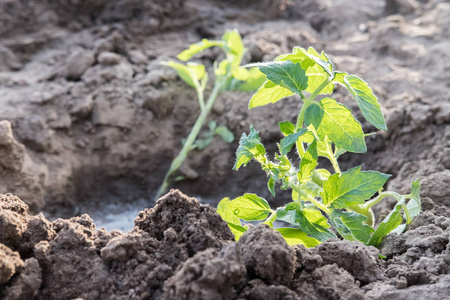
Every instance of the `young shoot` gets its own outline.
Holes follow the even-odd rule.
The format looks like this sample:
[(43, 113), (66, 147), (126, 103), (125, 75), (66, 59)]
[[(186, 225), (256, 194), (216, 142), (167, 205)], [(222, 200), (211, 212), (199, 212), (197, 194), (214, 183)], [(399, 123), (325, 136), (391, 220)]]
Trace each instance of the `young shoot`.
[[(200, 42), (192, 45), (177, 56), (180, 61), (186, 62), (185, 64), (173, 61), (164, 62), (163, 64), (175, 69), (181, 79), (196, 90), (199, 108), (199, 115), (188, 136), (184, 141), (182, 148), (177, 156), (173, 159), (161, 185), (156, 195), (156, 199), (166, 192), (172, 181), (175, 180), (174, 175), (186, 159), (189, 152), (195, 149), (204, 149), (211, 143), (215, 135), (221, 136), (226, 142), (231, 143), (234, 139), (233, 134), (224, 126), (217, 126), (217, 122), (211, 121), (209, 125), (210, 132), (206, 134), (203, 139), (198, 139), (199, 134), (206, 121), (209, 114), (215, 102), (222, 91), (229, 91), (238, 90), (245, 91), (256, 90), (261, 84), (265, 80), (265, 76), (256, 68), (248, 69), (240, 66), (245, 50), (241, 37), (237, 30), (227, 30), (220, 40), (212, 40), (204, 39)], [(208, 74), (204, 65), (199, 63), (188, 62), (192, 57), (208, 48), (216, 46), (219, 47), (225, 52), (225, 57), (222, 61), (214, 63), (214, 86), (205, 101), (205, 95), (208, 83)]]
[[(346, 152), (363, 153), (367, 151), (365, 137), (371, 134), (365, 134), (359, 122), (353, 115), (351, 110), (331, 97), (336, 85), (344, 86), (354, 98), (365, 119), (377, 129), (386, 131), (387, 127), (377, 98), (367, 83), (357, 76), (335, 70), (331, 62), (324, 52), (319, 54), (314, 48), (304, 49), (296, 46), (292, 53), (279, 56), (273, 62), (253, 64), (266, 76), (266, 80), (250, 100), (249, 109), (277, 102), (286, 97), (296, 94), (300, 96), (301, 106), (295, 124), (288, 121), (277, 123), (284, 137), (278, 145), (279, 151), (271, 161), (268, 156), (259, 136), (259, 132), (250, 125), (250, 132), (242, 135), (236, 154), (235, 170), (247, 165), (251, 160), (257, 161), (268, 175), (268, 190), (275, 196), (275, 184), (279, 183), (282, 190), (291, 189), (292, 201), (285, 206), (272, 210), (266, 200), (254, 194), (249, 193), (232, 200), (225, 198), (219, 203), (217, 211), (229, 225), (237, 240), (247, 229), (240, 221), (263, 221), (271, 227), (275, 219), (291, 225), (285, 228), (277, 228), (289, 244), (302, 244), (308, 247), (313, 247), (328, 239), (337, 237), (336, 233), (346, 240), (357, 240), (369, 245), (378, 246), (383, 237), (391, 233), (401, 233), (421, 211), (420, 184), (418, 179), (412, 182), (411, 193), (404, 195), (382, 189), (390, 175), (374, 171), (363, 171), (360, 166), (347, 170), (342, 170), (338, 162), (339, 156)], [(398, 202), (391, 212), (377, 225), (371, 208), (387, 197), (393, 198)], [(318, 167), (318, 157), (323, 157), (331, 161), (333, 172)], [(298, 158), (293, 161), (286, 155), (295, 147)]]

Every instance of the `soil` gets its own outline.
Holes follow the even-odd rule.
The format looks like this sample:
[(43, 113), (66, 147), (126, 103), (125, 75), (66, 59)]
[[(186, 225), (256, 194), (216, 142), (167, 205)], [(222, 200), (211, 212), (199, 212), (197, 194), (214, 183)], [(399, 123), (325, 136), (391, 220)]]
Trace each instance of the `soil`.
[[(123, 0), (70, 1), (66, 0), (13, 1), (2, 0), (0, 6), (0, 194), (0, 299), (394, 299), (445, 299), (450, 293), (450, 129), (450, 4), (445, 0), (303, 1)], [(288, 200), (289, 194), (278, 191), (276, 200), (267, 192), (265, 175), (254, 163), (236, 173), (231, 170), (238, 141), (228, 144), (217, 138), (206, 151), (193, 151), (180, 171), (189, 179), (172, 185), (182, 191), (173, 190), (155, 203), (152, 199), (170, 163), (195, 120), (198, 109), (194, 93), (169, 69), (161, 65), (161, 61), (172, 59), (189, 44), (204, 38), (218, 38), (229, 28), (238, 28), (248, 51), (244, 62), (267, 61), (298, 46), (324, 50), (339, 69), (361, 76), (372, 87), (384, 109), (389, 131), (368, 137), (368, 154), (347, 154), (342, 157), (342, 169), (348, 169), (357, 165), (394, 175), (386, 188), (409, 193), (411, 179), (421, 177), (424, 212), (411, 224), (404, 235), (386, 237), (379, 249), (348, 241), (330, 240), (313, 249), (287, 246), (279, 234), (266, 226), (254, 226), (236, 244), (229, 229), (212, 208), (224, 197), (235, 197), (247, 192), (258, 193), (276, 207)], [(275, 123), (285, 120), (293, 121), (299, 110), (298, 99), (293, 97), (269, 106), (248, 111), (247, 106), (252, 93), (223, 93), (213, 109), (211, 118), (226, 126), (238, 137), (253, 124), (271, 152), (281, 136)], [(343, 89), (335, 94), (338, 100), (358, 112), (357, 106)], [(221, 54), (214, 49), (196, 58), (208, 66)], [(136, 217), (134, 223), (124, 228), (117, 214), (125, 210)], [(111, 227), (122, 231), (100, 228), (109, 222), (115, 222)], [(361, 123), (366, 131), (374, 131), (368, 123)], [(379, 252), (388, 258), (380, 260)]]

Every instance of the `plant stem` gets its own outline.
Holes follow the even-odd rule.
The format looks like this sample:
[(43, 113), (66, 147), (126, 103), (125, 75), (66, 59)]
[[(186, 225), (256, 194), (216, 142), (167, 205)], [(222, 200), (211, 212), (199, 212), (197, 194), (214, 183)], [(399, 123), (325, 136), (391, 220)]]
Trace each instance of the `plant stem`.
[[(395, 192), (391, 192), (387, 191), (385, 192), (381, 192), (378, 196), (362, 205), (357, 205), (349, 207), (348, 209), (355, 212), (365, 216), (368, 218), (366, 222), (369, 225), (373, 227), (374, 223), (374, 217), (373, 212), (371, 208), (372, 207), (377, 204), (384, 198), (389, 196), (394, 198), (398, 201), (403, 197), (407, 198), (411, 198), (411, 195), (403, 195), (403, 196)], [(409, 215), (407, 213), (407, 221), (408, 219)], [(406, 208), (404, 211), (407, 212)], [(411, 220), (410, 217), (409, 220)]]
[(318, 94), (329, 84), (331, 80), (330, 77), (327, 77), (315, 91), (308, 97), (307, 101), (313, 101)]
[(406, 216), (406, 223), (407, 225), (411, 223), (412, 221), (411, 217), (410, 216), (409, 210), (407, 208), (406, 204), (403, 204), (402, 207), (404, 212)]
[(306, 109), (312, 104), (313, 104), (315, 98), (326, 86), (330, 82), (330, 78), (326, 78), (316, 90), (306, 99), (305, 99), (299, 115), (297, 120), (296, 129), (302, 128)]
[[(170, 182), (170, 178), (179, 168), (186, 158), (188, 153), (192, 150), (192, 147), (201, 129), (204, 124), (209, 113), (223, 85), (224, 80), (216, 81), (216, 82), (212, 91), (207, 101), (206, 106), (202, 110), (195, 123), (191, 130), (191, 131), (178, 155), (172, 161), (169, 169), (165, 176), (162, 184), (161, 185), (155, 198), (158, 199), (162, 194), (166, 192), (169, 186)], [(199, 101), (200, 105), (201, 105), (200, 99)]]
[(291, 182), (290, 183), (290, 187), (300, 195), (302, 196), (312, 203), (325, 212), (325, 213), (330, 214), (330, 210), (323, 204), (311, 196), (300, 189), (295, 183)]
[[(362, 207), (366, 210), (377, 204), (384, 198), (389, 196), (395, 198), (398, 202), (402, 197), (402, 195), (398, 194), (399, 193), (386, 191), (384, 192), (379, 193), (377, 197), (371, 200), (366, 202)], [(410, 198), (409, 195), (406, 195), (405, 198)]]
[(302, 106), (299, 114), (297, 119), (296, 128), (297, 130), (303, 127), (303, 123), (306, 110), (310, 105), (314, 103), (314, 101), (308, 98), (303, 101), (303, 105)]
[(273, 227), (273, 225), (272, 225), (274, 221), (275, 221), (277, 216), (276, 215), (276, 211), (271, 211), (271, 215), (270, 216), (264, 223), (270, 223), (271, 227)]
[(334, 153), (330, 153), (330, 156), (328, 157), (330, 160), (332, 164), (333, 168), (335, 172), (341, 174), (341, 171), (336, 158), (333, 154)]
[(363, 207), (359, 205), (354, 205), (356, 206), (349, 207), (348, 209), (355, 212), (367, 217), (367, 220), (364, 222), (368, 225), (372, 227), (374, 226), (374, 221), (375, 223), (374, 216), (372, 209), (366, 209)]

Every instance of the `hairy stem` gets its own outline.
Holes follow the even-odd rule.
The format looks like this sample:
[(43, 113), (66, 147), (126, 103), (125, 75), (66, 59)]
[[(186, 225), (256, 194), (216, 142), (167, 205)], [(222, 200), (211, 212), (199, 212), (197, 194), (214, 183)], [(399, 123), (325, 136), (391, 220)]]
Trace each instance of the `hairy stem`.
[(335, 172), (336, 173), (341, 174), (341, 171), (337, 161), (337, 159), (333, 152), (329, 143), (327, 143), (327, 157), (330, 161), (332, 164), (333, 168)]
[(330, 154), (329, 158), (332, 164), (333, 168), (335, 172), (341, 174), (341, 171), (336, 158), (333, 154), (334, 153), (330, 153)]

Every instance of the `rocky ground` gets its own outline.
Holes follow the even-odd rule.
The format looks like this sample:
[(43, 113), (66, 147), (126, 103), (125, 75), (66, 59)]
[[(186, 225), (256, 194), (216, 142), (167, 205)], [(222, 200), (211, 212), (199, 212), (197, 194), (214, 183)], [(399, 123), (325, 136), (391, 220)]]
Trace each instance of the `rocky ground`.
[[(403, 299), (407, 297), (442, 299), (449, 294), (450, 252), (449, 238), (450, 176), (450, 4), (445, 0), (309, 1), (229, 1), (197, 0), (187, 1), (97, 0), (88, 2), (60, 0), (19, 1), (0, 0), (0, 193), (4, 193), (0, 203), (0, 297), (7, 299), (105, 299), (268, 299), (350, 299)], [(425, 210), (404, 235), (387, 238), (380, 250), (351, 242), (329, 241), (314, 249), (287, 246), (275, 232), (262, 226), (253, 228), (237, 243), (213, 209), (177, 192), (171, 192), (152, 209), (139, 213), (132, 231), (126, 233), (96, 229), (92, 219), (87, 215), (50, 222), (39, 211), (67, 217), (83, 213), (82, 203), (93, 203), (93, 208), (99, 210), (108, 203), (121, 203), (152, 198), (190, 125), (195, 121), (197, 109), (195, 95), (171, 70), (161, 65), (161, 61), (172, 59), (189, 44), (204, 38), (218, 38), (229, 28), (238, 28), (248, 49), (245, 62), (266, 61), (297, 46), (312, 46), (327, 53), (338, 69), (361, 76), (374, 89), (384, 109), (389, 131), (368, 138), (368, 154), (342, 156), (345, 169), (356, 165), (394, 175), (387, 188), (408, 193), (410, 180), (420, 177)], [(181, 171), (190, 179), (174, 185), (185, 193), (201, 197), (202, 201), (214, 205), (224, 196), (234, 197), (246, 192), (258, 193), (274, 205), (285, 200), (283, 193), (275, 202), (266, 189), (265, 176), (255, 164), (237, 172), (231, 170), (238, 141), (230, 144), (217, 139), (206, 151), (192, 153)], [(270, 106), (247, 111), (247, 106), (251, 93), (224, 93), (215, 106), (211, 117), (229, 128), (238, 137), (252, 124), (260, 131), (264, 143), (273, 148), (281, 136), (275, 123), (293, 119), (298, 112), (298, 99), (289, 99)], [(209, 66), (221, 52), (210, 50), (198, 58)], [(337, 99), (352, 108), (357, 108), (345, 91), (338, 91)], [(379, 251), (388, 257), (385, 261), (378, 257)], [(362, 123), (367, 132), (374, 129)], [(149, 208), (155, 203), (147, 199)]]
[[(87, 215), (49, 222), (42, 214), (32, 216), (28, 214), (28, 207), (18, 198), (10, 194), (2, 195), (0, 202), (0, 223), (3, 229), (0, 233), (0, 289), (2, 299), (240, 299), (408, 299), (412, 297), (419, 299), (444, 299), (450, 293), (450, 209), (436, 205), (428, 198), (424, 198), (424, 212), (410, 226), (404, 235), (387, 237), (379, 249), (356, 242), (337, 240), (329, 240), (312, 249), (301, 246), (289, 247), (280, 234), (266, 225), (251, 227), (236, 244), (227, 225), (209, 205), (202, 204), (174, 189), (157, 201), (155, 207), (141, 212), (135, 220), (135, 227), (129, 232), (96, 230), (92, 219)], [(380, 253), (388, 258), (380, 260)]]

